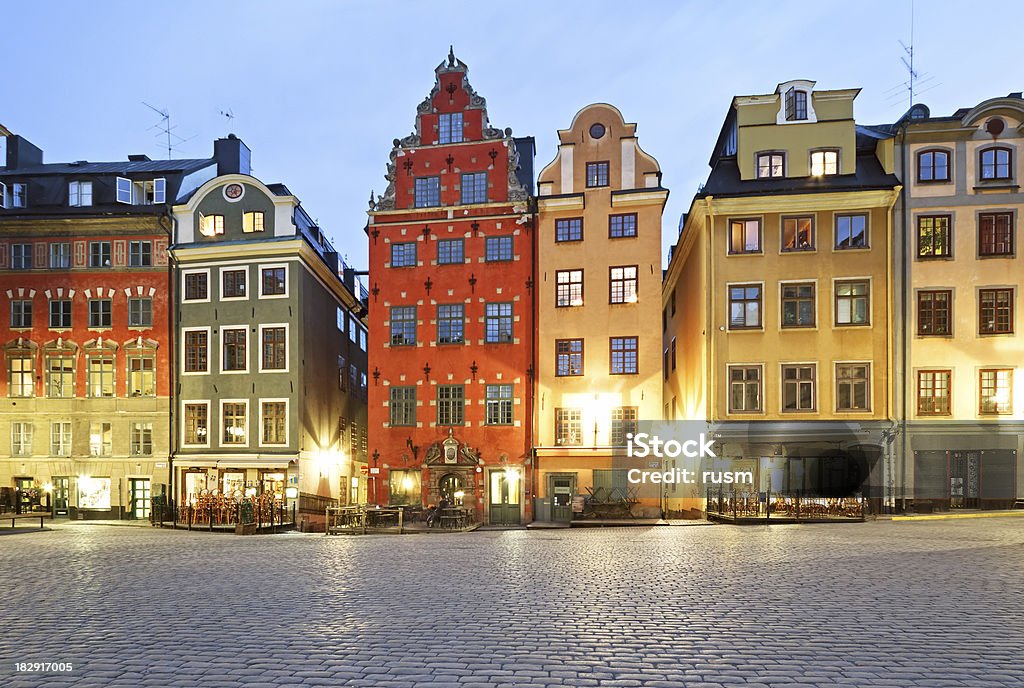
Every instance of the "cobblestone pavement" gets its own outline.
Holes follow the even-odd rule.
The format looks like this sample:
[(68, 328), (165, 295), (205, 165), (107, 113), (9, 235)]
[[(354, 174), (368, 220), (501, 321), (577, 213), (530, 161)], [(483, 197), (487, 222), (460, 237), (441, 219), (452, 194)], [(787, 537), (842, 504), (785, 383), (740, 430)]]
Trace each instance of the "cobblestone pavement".
[[(620, 529), (330, 538), (300, 534), (243, 537), (76, 524), (0, 539), (0, 686), (202, 687), (311, 685), (383, 687), (648, 686), (801, 688), (807, 686), (1024, 686), (1024, 519), (995, 518), (979, 520), (796, 526)], [(72, 672), (16, 673), (14, 662), (71, 662)]]

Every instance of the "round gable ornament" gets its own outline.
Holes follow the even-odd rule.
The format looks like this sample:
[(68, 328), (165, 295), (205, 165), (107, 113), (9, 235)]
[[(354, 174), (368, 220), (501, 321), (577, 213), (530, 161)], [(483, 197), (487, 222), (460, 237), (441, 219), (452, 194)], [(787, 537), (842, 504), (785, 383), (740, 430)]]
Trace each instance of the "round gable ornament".
[(242, 184), (238, 183), (230, 183), (223, 187), (223, 195), (225, 199), (230, 202), (236, 202), (242, 198), (244, 194), (244, 188)]

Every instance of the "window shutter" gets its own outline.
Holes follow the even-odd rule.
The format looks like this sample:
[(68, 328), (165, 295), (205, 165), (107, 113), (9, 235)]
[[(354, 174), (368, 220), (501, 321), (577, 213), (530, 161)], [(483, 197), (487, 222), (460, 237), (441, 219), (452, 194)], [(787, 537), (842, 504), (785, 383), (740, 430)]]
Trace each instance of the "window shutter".
[(7, 196), (7, 188), (6, 183), (0, 182), (0, 208), (8, 209)]
[(154, 193), (153, 200), (154, 204), (162, 204), (166, 202), (166, 178), (158, 178), (154, 180)]
[(119, 203), (128, 204), (132, 204), (132, 184), (129, 179), (121, 177), (116, 177), (116, 201)]

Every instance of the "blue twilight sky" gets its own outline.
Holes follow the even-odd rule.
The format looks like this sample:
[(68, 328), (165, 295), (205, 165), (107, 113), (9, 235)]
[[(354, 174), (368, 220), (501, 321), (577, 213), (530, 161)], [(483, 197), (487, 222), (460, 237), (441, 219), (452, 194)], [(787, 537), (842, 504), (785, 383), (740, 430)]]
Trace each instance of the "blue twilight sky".
[[(383, 175), (392, 140), (412, 131), (415, 108), (433, 85), (433, 68), (445, 58), (450, 43), (469, 66), (471, 83), (486, 100), (492, 125), (537, 138), (537, 170), (553, 158), (557, 129), (567, 127), (578, 108), (600, 100), (617, 105), (628, 121), (637, 122), (640, 145), (659, 160), (671, 195), (664, 219), (664, 246), (674, 241), (678, 219), (707, 173), (708, 157), (733, 94), (771, 93), (778, 82), (796, 78), (815, 79), (821, 89), (863, 87), (855, 106), (858, 122), (877, 123), (896, 120), (909, 106), (899, 40), (910, 41), (911, 0), (716, 2), (452, 2), (209, 1), (177, 0), (169, 3), (6, 1), (0, 11), (4, 78), (0, 90), (0, 122), (44, 148), (46, 161), (124, 159), (131, 152), (166, 158), (165, 141), (152, 126), (160, 119), (142, 101), (170, 111), (175, 133), (187, 140), (177, 145), (175, 157), (209, 157), (213, 139), (234, 131), (252, 148), (254, 175), (289, 185), (353, 266), (366, 267), (365, 211), (370, 190), (384, 191)], [(915, 46), (923, 100), (937, 115), (1024, 88), (1017, 52), (1019, 24), (989, 5), (917, 0)]]

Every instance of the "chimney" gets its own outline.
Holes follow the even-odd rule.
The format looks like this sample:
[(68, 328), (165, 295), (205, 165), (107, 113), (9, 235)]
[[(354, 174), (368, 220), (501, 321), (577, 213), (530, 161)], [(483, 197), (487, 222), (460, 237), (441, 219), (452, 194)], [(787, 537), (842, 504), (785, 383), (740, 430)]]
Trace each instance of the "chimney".
[(356, 294), (355, 271), (352, 267), (345, 266), (343, 269), (342, 280), (344, 284), (352, 294)]
[(19, 135), (11, 135), (6, 137), (6, 165), (10, 170), (43, 164), (43, 151), (34, 145), (26, 139)]
[(229, 174), (250, 174), (250, 159), (251, 151), (235, 134), (230, 134), (225, 138), (217, 139), (214, 143), (214, 159), (217, 165), (217, 176)]

